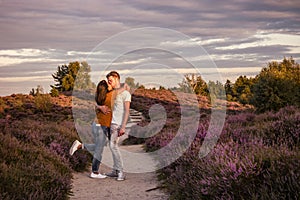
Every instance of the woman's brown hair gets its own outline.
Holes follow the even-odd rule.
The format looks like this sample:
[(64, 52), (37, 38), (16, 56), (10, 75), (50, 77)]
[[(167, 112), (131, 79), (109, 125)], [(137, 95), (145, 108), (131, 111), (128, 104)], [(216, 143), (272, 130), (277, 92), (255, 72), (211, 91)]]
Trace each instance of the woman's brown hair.
[(95, 96), (95, 100), (98, 106), (99, 105), (104, 105), (105, 99), (106, 99), (106, 95), (108, 91), (108, 85), (106, 81), (104, 80), (103, 80), (98, 83), (96, 92)]

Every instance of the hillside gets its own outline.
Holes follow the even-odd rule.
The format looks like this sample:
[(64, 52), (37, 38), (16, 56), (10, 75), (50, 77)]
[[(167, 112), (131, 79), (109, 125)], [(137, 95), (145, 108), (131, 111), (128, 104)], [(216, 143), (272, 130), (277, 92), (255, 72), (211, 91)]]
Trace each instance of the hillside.
[[(299, 108), (287, 107), (276, 113), (271, 112), (260, 114), (255, 114), (250, 106), (243, 106), (237, 103), (226, 102), (227, 114), (226, 121), (221, 135), (213, 151), (205, 159), (199, 159), (198, 155), (199, 149), (207, 133), (211, 110), (211, 106), (208, 99), (197, 95), (197, 105), (201, 114), (197, 133), (192, 144), (180, 158), (170, 165), (159, 171), (158, 175), (162, 182), (161, 187), (166, 188), (173, 199), (184, 199), (215, 198), (224, 199), (228, 197), (241, 198), (282, 198), (295, 199), (299, 198), (300, 184), (299, 144), (300, 124)], [(72, 193), (71, 187), (73, 172), (87, 170), (92, 156), (83, 150), (70, 157), (68, 151), (72, 141), (79, 138), (74, 125), (72, 110), (72, 96), (51, 97), (47, 95), (36, 96), (16, 94), (0, 98), (0, 172), (1, 184), (0, 199), (18, 199), (26, 197), (28, 199), (67, 199)], [(191, 94), (179, 93), (175, 94), (168, 90), (152, 90), (138, 89), (133, 92), (131, 107), (143, 113), (146, 119), (131, 130), (136, 135), (151, 122), (149, 114), (150, 108), (156, 105), (160, 105), (159, 109), (164, 109), (166, 114), (166, 121), (162, 128), (157, 134), (145, 139), (131, 138), (126, 142), (133, 143), (143, 143), (146, 151), (154, 151), (163, 147), (173, 139), (177, 132), (181, 115), (181, 106), (189, 107), (192, 111), (195, 107), (195, 102)], [(82, 104), (88, 106), (94, 102), (82, 101)], [(216, 109), (225, 102), (221, 101), (216, 103)]]

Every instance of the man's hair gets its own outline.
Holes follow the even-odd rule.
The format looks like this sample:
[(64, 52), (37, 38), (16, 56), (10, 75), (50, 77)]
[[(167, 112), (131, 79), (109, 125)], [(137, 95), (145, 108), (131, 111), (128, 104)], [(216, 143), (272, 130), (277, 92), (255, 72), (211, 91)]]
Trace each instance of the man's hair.
[(112, 76), (117, 78), (120, 79), (120, 77), (119, 73), (115, 71), (112, 71), (106, 75), (106, 78), (108, 78)]

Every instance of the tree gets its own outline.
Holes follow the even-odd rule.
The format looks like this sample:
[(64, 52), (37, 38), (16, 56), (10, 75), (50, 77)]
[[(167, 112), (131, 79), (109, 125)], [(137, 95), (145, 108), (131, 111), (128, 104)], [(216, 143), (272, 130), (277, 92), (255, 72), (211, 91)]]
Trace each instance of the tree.
[(76, 75), (76, 79), (74, 87), (78, 90), (92, 90), (96, 87), (94, 83), (91, 81), (91, 77), (89, 73), (91, 72), (91, 68), (88, 64), (87, 62), (81, 62), (80, 68)]
[(35, 90), (33, 87), (31, 91), (30, 91), (29, 95), (36, 96), (40, 94), (44, 94), (44, 90), (42, 86), (40, 85), (39, 84)]
[(252, 101), (253, 105), (257, 108), (257, 111), (262, 112), (272, 110), (276, 111), (285, 106), (289, 105), (293, 105), (300, 106), (300, 69), (299, 64), (295, 63), (292, 57), (288, 59), (284, 58), (282, 62), (270, 62), (267, 67), (263, 68), (260, 73), (257, 77), (257, 81), (253, 87), (253, 96)]
[(135, 84), (135, 82), (134, 78), (130, 77), (128, 77), (125, 79), (125, 83), (131, 88), (136, 88), (138, 85)]
[(52, 88), (50, 92), (50, 95), (53, 97), (58, 97), (59, 96), (59, 92), (56, 88)]
[(227, 101), (233, 101), (233, 85), (230, 80), (227, 79), (227, 80), (224, 87), (225, 87), (226, 97)]
[(183, 83), (179, 83), (179, 90), (185, 92), (191, 93), (194, 92), (195, 94), (199, 94), (205, 96), (207, 96), (209, 91), (206, 83), (202, 78), (200, 75), (192, 74), (186, 74), (182, 82)]
[(51, 87), (57, 89), (59, 91), (64, 91), (64, 89), (62, 85), (63, 85), (63, 79), (68, 73), (68, 66), (66, 65), (61, 65), (63, 66), (58, 66), (57, 68), (57, 72), (53, 74), (52, 73), (52, 77), (53, 77), (55, 82), (58, 82), (53, 86), (52, 84)]
[(90, 66), (85, 62), (79, 63), (77, 60), (76, 62), (72, 62), (67, 65), (58, 66), (57, 71), (56, 73), (52, 74), (52, 78), (53, 77), (55, 82), (58, 82), (54, 85), (51, 85), (51, 87), (61, 92), (67, 91), (71, 91), (75, 88), (81, 90), (88, 89), (94, 86), (94, 85), (91, 80), (90, 77), (89, 73), (91, 70)]
[[(247, 78), (246, 76), (240, 76), (235, 82), (231, 90), (231, 96), (233, 101), (238, 101), (243, 104), (249, 104), (253, 96), (252, 91), (253, 84), (255, 83), (255, 79), (250, 77), (251, 78)], [(228, 85), (227, 87), (229, 87)]]
[(214, 82), (215, 81), (209, 81), (208, 84), (209, 96), (213, 102), (216, 99), (221, 99), (226, 96), (225, 95), (224, 92), (225, 92), (224, 87), (222, 83), (218, 81)]

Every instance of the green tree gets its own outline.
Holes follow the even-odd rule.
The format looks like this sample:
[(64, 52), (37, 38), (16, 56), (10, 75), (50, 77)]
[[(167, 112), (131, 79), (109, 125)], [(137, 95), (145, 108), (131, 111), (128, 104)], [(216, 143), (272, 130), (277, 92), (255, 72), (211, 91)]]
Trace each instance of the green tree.
[(58, 66), (57, 68), (57, 72), (56, 72), (51, 76), (53, 77), (55, 82), (58, 82), (55, 84), (50, 86), (53, 88), (57, 89), (59, 91), (65, 91), (63, 87), (63, 79), (68, 73), (68, 66), (66, 65), (61, 65), (63, 66)]
[(225, 98), (225, 91), (224, 86), (221, 82), (217, 81), (216, 82), (212, 81), (209, 81), (207, 85), (208, 85), (209, 94), (209, 98), (210, 97), (212, 101), (216, 99), (221, 99)]
[[(234, 101), (238, 101), (243, 104), (249, 104), (253, 96), (252, 91), (253, 85), (255, 82), (255, 78), (248, 78), (245, 76), (240, 76), (235, 82), (232, 88), (231, 92), (232, 100)], [(229, 87), (228, 85), (227, 87)]]
[(125, 79), (125, 83), (131, 88), (136, 88), (138, 85), (135, 84), (135, 82), (134, 78), (130, 77), (128, 77)]
[(50, 92), (50, 95), (53, 97), (58, 97), (59, 96), (59, 92), (56, 88), (52, 88)]
[(40, 94), (44, 94), (44, 90), (42, 86), (40, 85), (39, 84), (35, 90), (33, 87), (31, 91), (30, 91), (29, 95), (36, 96)]
[(224, 87), (225, 87), (226, 97), (227, 101), (233, 101), (233, 85), (230, 80), (227, 79), (227, 80)]
[(287, 105), (293, 105), (300, 106), (300, 69), (299, 64), (294, 61), (292, 57), (288, 59), (284, 58), (282, 62), (270, 62), (267, 67), (263, 68), (260, 73), (257, 77), (257, 81), (253, 87), (253, 96), (252, 101), (253, 105), (257, 108), (257, 111), (262, 112), (272, 110), (276, 111), (283, 107)]
[(184, 77), (183, 81), (180, 83), (179, 84), (179, 90), (185, 92), (190, 93), (194, 92), (195, 94), (199, 94), (205, 96), (207, 96), (209, 91), (208, 92), (208, 87), (205, 81), (204, 81), (200, 75), (192, 74), (186, 74)]
[(90, 75), (91, 69), (90, 64), (89, 66), (87, 62), (81, 62), (80, 68), (76, 75), (75, 74), (76, 79), (74, 87), (78, 90), (89, 90), (94, 91), (95, 87), (96, 87), (94, 83), (91, 81), (91, 77)]
[(79, 63), (77, 60), (76, 62), (72, 62), (67, 65), (58, 66), (57, 72), (51, 75), (53, 77), (55, 82), (58, 82), (54, 85), (51, 85), (51, 87), (59, 91), (60, 92), (68, 91), (72, 91), (75, 87), (80, 90), (85, 89), (89, 89), (95, 85), (91, 82), (91, 81), (89, 73), (90, 73), (91, 69), (87, 62), (83, 62)]

